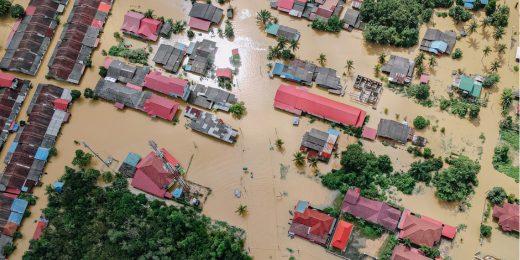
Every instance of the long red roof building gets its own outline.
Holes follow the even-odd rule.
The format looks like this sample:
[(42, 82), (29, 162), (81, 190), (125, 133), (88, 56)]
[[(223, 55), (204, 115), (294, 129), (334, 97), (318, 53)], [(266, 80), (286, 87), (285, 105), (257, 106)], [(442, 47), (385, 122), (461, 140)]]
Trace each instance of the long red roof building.
[(278, 89), (275, 96), (274, 107), (299, 115), (304, 111), (315, 116), (321, 117), (333, 122), (356, 127), (362, 126), (367, 113), (360, 109), (314, 94), (309, 93), (307, 89), (297, 87), (290, 85), (285, 85), (281, 84)]

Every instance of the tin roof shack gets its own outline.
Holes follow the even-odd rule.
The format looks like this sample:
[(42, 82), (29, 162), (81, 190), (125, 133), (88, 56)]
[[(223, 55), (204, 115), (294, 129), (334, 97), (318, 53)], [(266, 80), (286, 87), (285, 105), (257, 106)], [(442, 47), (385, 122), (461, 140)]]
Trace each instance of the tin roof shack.
[[(169, 172), (164, 169), (164, 164), (157, 155), (156, 157), (154, 152), (150, 152), (146, 157), (139, 162), (136, 166), (137, 170), (131, 184), (134, 187), (162, 198), (165, 197), (171, 197), (171, 194), (168, 194), (168, 189), (174, 185), (174, 176)], [(180, 164), (170, 153), (163, 148), (162, 150), (170, 163), (175, 167)]]
[(85, 64), (90, 58), (92, 52), (97, 46), (99, 42), (99, 35), (102, 30), (112, 4), (113, 0), (76, 0), (69, 17), (64, 25), (63, 31), (51, 57), (48, 64), (49, 70), (48, 75), (55, 79), (69, 82), (78, 85), (86, 67)]
[(313, 80), (314, 72), (317, 66), (309, 62), (301, 60), (296, 59), (291, 61), (289, 65), (287, 65), (280, 63), (276, 63), (273, 71), (273, 75), (277, 75), (287, 81), (297, 82), (304, 85), (312, 86)]
[(57, 27), (57, 23), (53, 19), (58, 15), (57, 11), (62, 1), (54, 0), (31, 0), (28, 5), (25, 15), (17, 21), (8, 37), (8, 41), (5, 54), (0, 63), (0, 68), (9, 71), (15, 71), (34, 76), (39, 68), (42, 59), (45, 54)]
[(151, 73), (146, 75), (144, 82), (142, 86), (174, 97), (178, 97), (184, 100), (188, 99), (187, 98), (189, 85), (188, 81), (173, 77), (172, 78), (162, 75), (160, 71), (155, 71)]
[(150, 72), (150, 66), (132, 66), (118, 60), (113, 60), (106, 58), (103, 66), (109, 65), (106, 67), (108, 70), (105, 79), (113, 82), (119, 81), (125, 83), (129, 83), (138, 86), (142, 86), (146, 75)]
[(350, 32), (351, 31), (355, 28), (356, 29), (362, 30), (365, 28), (365, 24), (363, 23), (359, 17), (359, 11), (357, 10), (351, 9), (347, 9), (347, 10), (343, 19), (344, 23), (343, 28)]
[(187, 103), (196, 105), (204, 108), (211, 109), (213, 108), (222, 110), (228, 112), (230, 107), (237, 102), (235, 95), (219, 88), (207, 87), (201, 84), (197, 84), (190, 87), (189, 94), (188, 93)]
[(382, 226), (387, 229), (391, 231), (395, 231), (397, 227), (401, 215), (401, 211), (388, 205), (387, 203), (378, 201), (371, 200), (361, 196), (359, 193), (353, 190), (348, 190), (346, 194), (343, 202), (341, 206), (341, 212), (346, 212), (357, 217)]
[(389, 74), (389, 78), (388, 78), (391, 83), (399, 84), (403, 84), (410, 83), (412, 79), (414, 71), (415, 61), (400, 57), (399, 56), (391, 55), (389, 60), (387, 64), (383, 65), (381, 71)]
[(177, 72), (183, 61), (186, 54), (186, 52), (174, 47), (175, 46), (165, 44), (161, 44), (153, 59), (153, 61), (157, 64), (163, 65), (164, 69), (173, 73), (177, 73)]
[(352, 125), (355, 127), (361, 127), (366, 117), (366, 111), (326, 98), (310, 93), (304, 88), (298, 88), (294, 86), (281, 84), (278, 89), (275, 96), (274, 107), (297, 115), (301, 115), (303, 111), (320, 118), (322, 118), (335, 123), (346, 125)]
[(452, 86), (457, 87), (458, 87), (457, 92), (458, 93), (464, 98), (472, 102), (477, 102), (480, 96), (482, 87), (482, 82), (478, 81), (473, 77), (465, 75), (458, 74), (454, 80), (453, 81)]
[(507, 202), (504, 202), (503, 207), (496, 205), (494, 207), (492, 216), (498, 218), (498, 223), (504, 231), (511, 231), (513, 230), (519, 232), (519, 204), (511, 204)]
[[(198, 2), (194, 3), (190, 11), (189, 16), (192, 18), (200, 19), (208, 21), (214, 24), (219, 24), (222, 18), (223, 14), (223, 10), (210, 4), (209, 4)], [(190, 22), (191, 24), (191, 20), (190, 18)]]
[(415, 132), (415, 130), (411, 127), (389, 119), (381, 119), (378, 126), (377, 135), (382, 137), (387, 138), (400, 143), (404, 145), (408, 140), (412, 140)]
[(190, 128), (201, 133), (214, 137), (223, 141), (231, 144), (235, 142), (237, 137), (237, 130), (230, 127), (230, 125), (226, 125), (221, 119), (217, 119), (216, 116), (194, 108), (187, 106), (187, 107), (183, 115), (193, 120), (189, 124)]
[[(8, 136), (18, 125), (16, 121), (17, 116), (26, 97), (29, 89), (33, 86), (29, 80), (25, 80), (13, 78), (15, 75), (0, 73), (0, 78), (6, 79), (0, 83), (0, 150), (1, 150)], [(13, 79), (10, 81), (7, 79)]]
[(295, 40), (297, 41), (299, 39), (300, 33), (298, 30), (285, 26), (277, 24), (271, 23), (269, 23), (266, 28), (265, 31), (267, 33), (273, 35), (277, 37), (283, 36), (285, 39), (290, 40)]
[(316, 68), (313, 75), (314, 80), (318, 86), (324, 87), (329, 89), (329, 92), (337, 94), (339, 94), (339, 92), (333, 90), (341, 90), (342, 86), (340, 82), (340, 77), (336, 75), (336, 70), (328, 68), (322, 67), (316, 67)]
[(299, 237), (310, 241), (320, 245), (324, 246), (329, 238), (332, 234), (333, 228), (336, 222), (336, 219), (328, 215), (319, 212), (311, 207), (309, 207), (308, 202), (299, 201), (295, 208), (295, 212), (290, 228), (288, 232), (289, 235), (295, 235)]
[(55, 142), (65, 118), (68, 117), (69, 113), (60, 109), (55, 109), (55, 101), (60, 99), (70, 101), (72, 100), (70, 91), (53, 85), (39, 84), (32, 99), (27, 112), (29, 116), (27, 125), (20, 128), (5, 158), (4, 163), (8, 164), (0, 179), (0, 191), (17, 192), (28, 192), (39, 181), (48, 156), (48, 152)]
[(205, 74), (207, 69), (211, 67), (213, 63), (217, 49), (216, 46), (216, 42), (204, 39), (202, 42), (196, 42), (193, 51), (190, 56), (187, 64), (184, 70), (199, 74)]
[(358, 75), (354, 84), (354, 89), (358, 91), (350, 93), (351, 98), (364, 103), (376, 104), (378, 100), (383, 89), (382, 83), (365, 77), (360, 75)]
[(320, 160), (326, 162), (330, 159), (333, 150), (337, 149), (337, 140), (339, 136), (339, 131), (329, 128), (327, 132), (324, 132), (313, 128), (310, 132), (306, 132), (302, 138), (300, 149), (305, 152), (309, 152), (308, 154), (308, 158), (316, 157)]
[(404, 246), (403, 244), (398, 244), (400, 245), (395, 246), (391, 257), (390, 260), (431, 260), (431, 258), (429, 258), (421, 254), (419, 250), (415, 248), (411, 247)]
[(420, 46), (420, 50), (427, 51), (436, 54), (440, 55), (443, 53), (451, 54), (457, 37), (456, 33), (447, 30), (443, 33), (437, 29), (427, 28), (425, 35), (422, 40)]

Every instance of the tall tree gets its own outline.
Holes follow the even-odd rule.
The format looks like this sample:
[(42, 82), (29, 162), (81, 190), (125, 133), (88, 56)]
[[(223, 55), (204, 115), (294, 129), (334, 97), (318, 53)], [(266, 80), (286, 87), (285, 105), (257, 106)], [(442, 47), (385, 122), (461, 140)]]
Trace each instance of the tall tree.
[(326, 56), (325, 54), (321, 53), (320, 52), (319, 58), (317, 60), (323, 67), (327, 61)]
[(490, 70), (494, 72), (498, 71), (498, 68), (502, 67), (501, 66), (501, 64), (499, 60), (496, 60), (491, 63), (491, 67)]
[(309, 166), (313, 168), (317, 168), (318, 160), (316, 156), (315, 157), (309, 158), (308, 159)]
[(293, 39), (288, 43), (290, 43), (290, 47), (294, 53), (298, 48), (299, 50), (299, 42), (297, 40)]
[(497, 47), (497, 52), (500, 54), (505, 54), (505, 53), (507, 49), (507, 48), (506, 44), (499, 44)]
[(345, 67), (349, 72), (353, 69), (355, 69), (354, 65), (353, 67), (354, 63), (353, 61), (349, 59), (348, 61), (347, 59), (347, 65)]
[(240, 216), (244, 216), (243, 217), (247, 215), (247, 206), (243, 206), (241, 203), (240, 205), (235, 212), (236, 214), (237, 212)]
[(467, 33), (471, 35), (472, 33), (473, 35), (474, 31), (475, 33), (478, 27), (478, 25), (476, 21), (476, 20), (472, 20), (471, 23), (470, 22), (466, 28), (467, 32)]
[(504, 28), (499, 26), (494, 29), (493, 35), (493, 39), (496, 41), (497, 41), (503, 38), (503, 36), (505, 33), (505, 32)]
[(432, 55), (433, 56), (430, 56), (429, 62), (429, 66), (432, 67), (436, 64), (436, 57)]
[(267, 10), (263, 9), (259, 12), (257, 12), (257, 16), (256, 18), (257, 22), (258, 22), (264, 25), (271, 19), (271, 13)]
[(376, 64), (374, 67), (374, 72), (376, 76), (379, 75), (380, 69), (381, 69), (381, 65), (380, 64)]
[(385, 64), (386, 53), (382, 52), (381, 52), (378, 57), (379, 59), (379, 63), (384, 64)]
[(487, 17), (481, 21), (481, 25), (483, 29), (487, 27), (488, 26), (490, 26), (492, 22), (491, 17)]
[(303, 166), (305, 163), (305, 157), (301, 151), (297, 151), (297, 152), (293, 154), (293, 159), (294, 163), (298, 166)]
[(282, 149), (284, 142), (280, 139), (276, 139), (275, 141), (275, 145), (278, 149)]
[(483, 58), (488, 56), (490, 52), (491, 54), (492, 50), (490, 47), (491, 46), (486, 46), (483, 50), (484, 55), (483, 56), (481, 60), (482, 63), (483, 59)]

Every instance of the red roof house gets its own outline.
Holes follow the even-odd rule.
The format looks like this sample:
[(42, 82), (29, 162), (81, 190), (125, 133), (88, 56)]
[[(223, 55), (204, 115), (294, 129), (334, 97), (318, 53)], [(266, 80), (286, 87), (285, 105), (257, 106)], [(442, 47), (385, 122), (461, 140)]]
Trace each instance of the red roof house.
[(211, 23), (211, 21), (202, 19), (195, 17), (190, 17), (190, 22), (189, 20), (188, 26), (193, 28), (205, 31), (208, 31)]
[(182, 97), (187, 89), (189, 82), (175, 77), (171, 78), (164, 76), (158, 71), (154, 71), (146, 75), (144, 81), (143, 86), (157, 91), (166, 94), (176, 97)]
[(519, 232), (519, 204), (511, 204), (505, 201), (503, 207), (500, 207), (496, 205), (494, 207), (492, 216), (499, 219), (498, 223), (504, 231), (509, 231), (513, 230)]
[(400, 244), (395, 247), (392, 255), (390, 259), (391, 260), (431, 260), (431, 259), (427, 257), (422, 255), (413, 248), (407, 247), (402, 244)]
[(152, 94), (150, 98), (146, 100), (143, 106), (144, 111), (148, 112), (149, 115), (153, 117), (159, 116), (160, 117), (171, 121), (174, 117), (177, 110), (180, 104), (176, 102), (163, 97), (157, 96), (159, 95)]
[(303, 110), (310, 114), (322, 117), (330, 121), (347, 125), (352, 125), (355, 127), (361, 127), (366, 116), (366, 112), (360, 109), (317, 95), (291, 85), (285, 85), (281, 84), (276, 93), (275, 98), (274, 106), (280, 109), (299, 115), (300, 115)]
[(337, 227), (334, 235), (331, 242), (331, 246), (333, 246), (342, 250), (345, 250), (348, 241), (353, 228), (353, 224), (340, 220)]
[(294, 0), (279, 0), (277, 4), (277, 9), (281, 11), (289, 12), (292, 8), (294, 4)]
[(377, 130), (377, 129), (370, 128), (365, 126), (363, 129), (362, 137), (367, 139), (374, 140), (376, 138)]
[(141, 21), (139, 29), (137, 32), (137, 35), (149, 40), (156, 41), (158, 37), (158, 34), (162, 24), (162, 22), (149, 18), (143, 18)]
[(37, 225), (35, 232), (32, 238), (36, 240), (39, 239), (41, 234), (42, 234), (42, 229), (47, 227), (48, 223), (48, 222), (43, 221), (40, 219)]
[(0, 87), (4, 87), (11, 88), (13, 84), (13, 82), (16, 77), (15, 75), (4, 73), (0, 72)]
[(144, 17), (144, 15), (136, 12), (130, 11), (124, 16), (124, 20), (123, 24), (120, 29), (121, 31), (126, 32), (132, 34), (137, 34), (138, 29), (139, 31), (141, 21)]
[(318, 244), (323, 245), (325, 244), (335, 221), (333, 217), (308, 208), (307, 206), (302, 213), (296, 211), (293, 218), (293, 221), (289, 230), (289, 234), (297, 236)]
[[(164, 197), (167, 192), (168, 188), (174, 182), (174, 178), (172, 174), (168, 172), (163, 168), (164, 164), (159, 158), (155, 156), (154, 151), (149, 154), (136, 165), (137, 169), (136, 173), (132, 181), (131, 185), (134, 187), (157, 196), (160, 197)], [(163, 148), (164, 149), (161, 150), (165, 152), (165, 156), (172, 165), (179, 164), (177, 160)]]
[(353, 190), (348, 190), (346, 194), (343, 202), (341, 206), (341, 211), (346, 212), (355, 216), (363, 219), (380, 225), (390, 230), (395, 230), (398, 224), (401, 215), (401, 211), (390, 206), (386, 203), (378, 201), (371, 200), (360, 196), (360, 194)]
[(454, 227), (445, 224), (443, 225), (442, 236), (452, 239), (453, 239), (457, 231), (458, 230)]
[(399, 229), (401, 229), (399, 234), (399, 238), (403, 239), (408, 237), (415, 245), (425, 245), (429, 247), (433, 247), (435, 243), (439, 243), (442, 233), (443, 227), (437, 223), (430, 221), (426, 219), (411, 215), (409, 211), (405, 211), (399, 225)]
[(232, 70), (228, 68), (218, 68), (216, 71), (216, 76), (218, 77), (222, 77), (226, 78), (231, 79), (232, 75)]
[(68, 107), (68, 105), (70, 102), (69, 100), (61, 99), (57, 99), (55, 100), (54, 101), (54, 106), (55, 108), (60, 110), (67, 111)]

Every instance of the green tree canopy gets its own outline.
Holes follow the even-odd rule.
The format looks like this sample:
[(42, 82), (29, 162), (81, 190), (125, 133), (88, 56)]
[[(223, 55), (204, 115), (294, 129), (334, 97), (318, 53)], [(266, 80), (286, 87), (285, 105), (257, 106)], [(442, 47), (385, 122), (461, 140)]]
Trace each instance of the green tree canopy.
[(460, 201), (465, 200), (467, 196), (473, 192), (473, 187), (478, 185), (477, 174), (480, 170), (481, 166), (477, 161), (472, 161), (467, 157), (459, 155), (459, 158), (448, 160), (450, 167), (440, 173), (436, 173), (433, 179), (433, 184), (436, 189), (435, 194), (438, 199), (448, 201)]
[(24, 8), (19, 4), (15, 4), (15, 5), (10, 7), (10, 13), (11, 17), (16, 19), (20, 18), (24, 16), (25, 12)]
[(495, 187), (490, 191), (489, 192), (487, 198), (494, 204), (501, 206), (503, 202), (504, 199), (507, 198), (507, 195), (505, 191), (502, 187)]
[(424, 129), (426, 126), (426, 122), (427, 122), (425, 118), (422, 116), (417, 116), (414, 120), (413, 122), (414, 126), (418, 129)]

